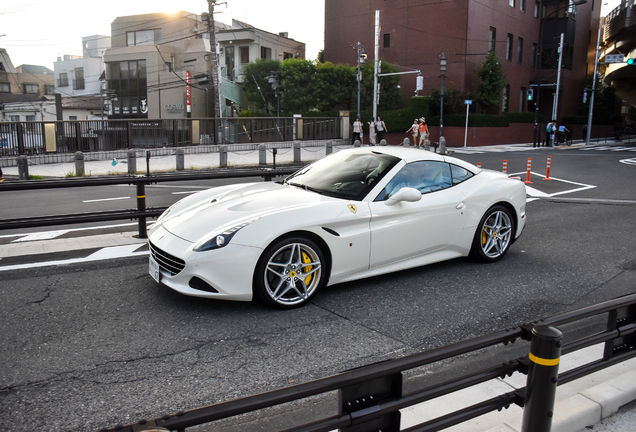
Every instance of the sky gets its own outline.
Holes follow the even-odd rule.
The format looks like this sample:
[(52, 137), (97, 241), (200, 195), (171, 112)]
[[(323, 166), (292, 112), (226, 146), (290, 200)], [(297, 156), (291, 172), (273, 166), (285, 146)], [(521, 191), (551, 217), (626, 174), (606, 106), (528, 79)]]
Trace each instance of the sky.
[[(0, 3), (0, 48), (6, 48), (14, 66), (25, 64), (41, 65), (53, 70), (53, 62), (65, 54), (82, 56), (82, 37), (97, 35), (110, 36), (110, 24), (117, 16), (122, 16), (161, 12), (171, 13), (181, 10), (198, 14), (208, 10), (207, 0), (113, 0), (102, 2), (87, 2), (83, 0), (32, 0), (10, 1), (6, 0)], [(275, 34), (287, 31), (289, 37), (306, 44), (306, 58), (313, 61), (324, 46), (324, 0), (227, 0), (224, 5), (222, 0), (217, 0), (215, 19), (230, 25), (233, 18)], [(620, 0), (608, 0), (603, 6), (602, 16), (620, 4)]]
[[(172, 13), (182, 10), (200, 15), (208, 10), (208, 0), (111, 0), (103, 2), (88, 2), (84, 0), (23, 0), (0, 2), (0, 48), (6, 49), (15, 68), (23, 64), (41, 65), (53, 70), (53, 63), (65, 54), (82, 56), (82, 37), (97, 35), (110, 36), (110, 26), (115, 17), (160, 12)], [(324, 46), (324, 0), (226, 0), (217, 0), (215, 20), (228, 24), (234, 19), (245, 22), (263, 30), (273, 33), (287, 32), (289, 37), (306, 44), (306, 59), (315, 60), (319, 52)]]

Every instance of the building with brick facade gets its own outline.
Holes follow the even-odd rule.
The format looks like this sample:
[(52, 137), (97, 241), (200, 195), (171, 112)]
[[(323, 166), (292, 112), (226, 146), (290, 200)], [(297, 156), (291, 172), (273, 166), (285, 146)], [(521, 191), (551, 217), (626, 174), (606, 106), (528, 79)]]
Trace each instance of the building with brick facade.
[[(591, 0), (577, 6), (562, 0), (447, 0), (443, 1), (421, 0), (325, 0), (325, 61), (355, 65), (357, 61), (356, 46), (359, 40), (367, 50), (369, 62), (373, 60), (375, 41), (375, 11), (380, 10), (379, 59), (400, 67), (401, 71), (421, 70), (425, 88), (418, 95), (428, 95), (431, 89), (440, 88), (440, 57), (444, 52), (448, 62), (445, 74), (445, 87), (471, 92), (479, 85), (475, 69), (493, 49), (502, 62), (508, 82), (501, 95), (500, 112), (535, 111), (534, 100), (528, 101), (528, 89), (537, 92), (537, 79), (542, 83), (541, 111), (544, 121), (551, 115), (552, 102), (556, 87), (559, 37), (564, 34), (563, 62), (559, 95), (558, 117), (577, 114), (582, 98), (585, 77), (593, 71), (593, 54), (600, 15), (601, 1)], [(404, 97), (409, 98), (415, 95), (416, 79), (414, 75), (403, 75), (400, 84)]]

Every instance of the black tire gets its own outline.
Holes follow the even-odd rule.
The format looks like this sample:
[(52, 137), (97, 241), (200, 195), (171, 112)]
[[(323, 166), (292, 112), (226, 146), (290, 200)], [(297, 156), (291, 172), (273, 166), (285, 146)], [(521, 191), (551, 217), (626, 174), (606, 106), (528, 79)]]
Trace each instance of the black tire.
[(508, 209), (500, 205), (495, 205), (486, 212), (480, 221), (474, 237), (470, 253), (472, 258), (482, 262), (495, 262), (502, 258), (508, 251), (514, 239), (515, 229), (515, 223), (511, 213)]
[(303, 237), (292, 237), (279, 240), (268, 247), (261, 256), (255, 270), (254, 279), (254, 293), (256, 297), (268, 305), (281, 309), (290, 309), (302, 306), (310, 301), (315, 294), (326, 282), (326, 264), (323, 252), (313, 241)]

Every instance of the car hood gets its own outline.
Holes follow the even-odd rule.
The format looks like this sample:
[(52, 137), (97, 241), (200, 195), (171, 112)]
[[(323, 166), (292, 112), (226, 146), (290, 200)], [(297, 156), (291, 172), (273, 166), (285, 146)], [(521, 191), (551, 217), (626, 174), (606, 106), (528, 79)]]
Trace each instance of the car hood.
[(333, 201), (334, 199), (293, 187), (271, 182), (246, 184), (207, 190), (186, 198), (173, 207), (168, 214), (164, 216), (160, 222), (165, 229), (176, 236), (191, 242), (196, 242), (212, 233), (216, 234), (239, 224), (271, 214), (278, 213), (301, 207), (315, 206), (327, 200)]

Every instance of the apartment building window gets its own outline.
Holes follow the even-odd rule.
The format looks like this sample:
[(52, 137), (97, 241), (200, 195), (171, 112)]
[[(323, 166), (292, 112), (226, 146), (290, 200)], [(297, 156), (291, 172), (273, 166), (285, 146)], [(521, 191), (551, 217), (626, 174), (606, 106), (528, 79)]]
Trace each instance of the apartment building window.
[(53, 85), (45, 85), (45, 95), (54, 95), (55, 93), (55, 86)]
[(69, 116), (69, 121), (77, 121), (77, 116)]
[[(25, 126), (26, 131), (29, 132), (36, 132), (37, 130), (37, 124), (33, 123), (27, 123)], [(36, 116), (34, 115), (27, 115), (25, 116), (26, 122), (35, 122), (36, 120)]]
[(540, 2), (539, 0), (535, 0), (534, 15), (535, 18), (538, 18), (539, 16), (540, 6)]
[(85, 89), (84, 74), (83, 67), (79, 67), (81, 68), (75, 68), (74, 72), (73, 89), (78, 90)]
[(521, 87), (520, 89), (519, 104), (519, 110), (517, 111), (521, 112), (525, 111), (525, 103), (527, 96), (527, 90), (525, 87)]
[(520, 0), (520, 10), (523, 12), (527, 11), (526, 10), (526, 0)]
[(11, 115), (10, 117), (10, 121), (13, 122), (19, 122), (20, 120), (20, 116), (18, 115)]
[(390, 35), (391, 34), (387, 33), (383, 35), (383, 47), (386, 48), (390, 48)]
[[(146, 60), (131, 60), (133, 61), (110, 62), (106, 64), (107, 88), (113, 90), (117, 100), (112, 100), (113, 118), (148, 118), (147, 80)], [(154, 89), (150, 91), (158, 91)]]
[(531, 66), (532, 68), (536, 68), (537, 64), (538, 44), (533, 42), (532, 44), (531, 57)]
[(26, 94), (38, 94), (39, 92), (39, 86), (36, 84), (23, 84), (23, 93)]
[(240, 60), (241, 64), (246, 64), (250, 62), (249, 59), (249, 47), (240, 47)]
[(515, 0), (509, 0), (509, 3), (510, 7), (514, 8), (515, 6)]
[(126, 32), (127, 40), (127, 46), (152, 45), (158, 44), (161, 38), (161, 29), (153, 29), (149, 30), (134, 31)]
[(261, 47), (261, 58), (264, 59), (271, 59), (271, 48), (263, 47)]
[(10, 84), (8, 83), (0, 83), (0, 93), (10, 93)]
[(520, 37), (518, 37), (517, 54), (517, 63), (521, 65), (522, 64), (523, 54), (523, 49), (524, 39)]
[(58, 87), (65, 87), (69, 85), (68, 82), (68, 74), (66, 73), (60, 73), (58, 79)]
[(507, 36), (506, 61), (512, 61), (513, 41), (513, 35), (508, 33)]
[(509, 110), (509, 101), (510, 89), (510, 85), (506, 85), (503, 90), (502, 105), (502, 112), (508, 112)]
[(488, 50), (491, 51), (495, 51), (496, 43), (496, 28), (492, 27), (490, 27), (489, 34), (489, 41)]

